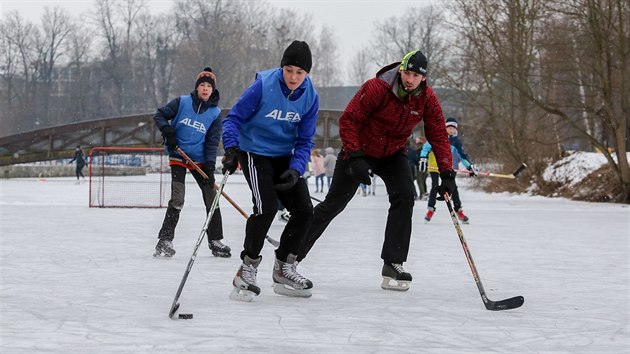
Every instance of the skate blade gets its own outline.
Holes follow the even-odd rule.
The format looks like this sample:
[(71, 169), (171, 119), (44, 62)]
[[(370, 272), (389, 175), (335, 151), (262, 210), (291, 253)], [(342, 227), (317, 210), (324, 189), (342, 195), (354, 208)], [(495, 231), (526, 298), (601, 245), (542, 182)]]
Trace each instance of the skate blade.
[(153, 254), (153, 258), (158, 259), (160, 259), (171, 260), (173, 257), (174, 256), (163, 253), (159, 253), (157, 252)]
[(246, 302), (252, 302), (253, 298), (258, 295), (257, 294), (253, 292), (248, 290), (244, 290), (236, 287), (234, 287), (229, 297), (232, 300)]
[(292, 297), (310, 298), (312, 295), (311, 289), (295, 289), (286, 285), (278, 283), (274, 283), (273, 286), (274, 293), (281, 295)]
[(408, 291), (410, 286), (411, 281), (396, 280), (392, 278), (388, 277), (383, 277), (383, 282), (382, 280), (381, 288), (385, 290), (404, 291)]
[(229, 258), (231, 257), (231, 253), (222, 252), (212, 251), (213, 256), (223, 258)]

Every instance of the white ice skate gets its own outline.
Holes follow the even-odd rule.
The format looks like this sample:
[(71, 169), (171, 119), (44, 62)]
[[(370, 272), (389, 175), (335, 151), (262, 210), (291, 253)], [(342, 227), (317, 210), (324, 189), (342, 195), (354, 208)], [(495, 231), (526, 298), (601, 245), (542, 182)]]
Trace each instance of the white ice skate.
[(380, 288), (387, 290), (404, 291), (408, 291), (412, 280), (411, 274), (404, 271), (402, 264), (396, 263), (387, 262), (383, 265), (382, 272), (383, 280)]
[(313, 286), (312, 282), (298, 273), (296, 269), (297, 265), (296, 259), (297, 255), (289, 254), (286, 263), (277, 259), (275, 260), (272, 279), (274, 283), (273, 288), (275, 293), (281, 295), (295, 297), (301, 297), (308, 298), (312, 296), (311, 290)]
[(253, 260), (246, 256), (245, 256), (242, 263), (237, 272), (233, 280), (233, 284), (234, 288), (230, 294), (230, 299), (238, 301), (251, 302), (255, 296), (260, 295), (260, 289), (257, 284), (256, 278), (257, 272), (257, 268), (261, 261), (262, 257), (259, 257)]

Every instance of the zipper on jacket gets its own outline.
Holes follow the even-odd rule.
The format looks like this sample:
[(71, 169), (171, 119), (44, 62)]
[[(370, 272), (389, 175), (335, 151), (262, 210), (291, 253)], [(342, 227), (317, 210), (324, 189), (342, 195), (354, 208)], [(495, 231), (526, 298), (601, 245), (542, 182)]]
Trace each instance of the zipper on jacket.
[(294, 90), (291, 90), (287, 97), (287, 99), (290, 99), (291, 96), (294, 92)]

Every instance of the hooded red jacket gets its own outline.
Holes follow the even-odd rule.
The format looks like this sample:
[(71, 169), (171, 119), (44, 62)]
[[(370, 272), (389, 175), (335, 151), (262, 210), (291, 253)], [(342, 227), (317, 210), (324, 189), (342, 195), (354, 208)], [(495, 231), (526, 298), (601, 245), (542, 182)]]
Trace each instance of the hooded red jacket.
[(375, 77), (365, 82), (351, 100), (339, 119), (339, 130), (346, 158), (350, 152), (362, 152), (366, 155), (378, 158), (390, 156), (401, 150), (405, 152), (405, 147), (414, 127), (423, 120), (426, 138), (432, 145), (440, 172), (451, 170), (451, 152), (442, 109), (434, 92), (425, 82), (421, 83), (422, 88), (418, 93), (403, 100), (398, 97), (397, 92), (400, 74), (398, 70), (400, 63), (393, 63), (379, 70)]

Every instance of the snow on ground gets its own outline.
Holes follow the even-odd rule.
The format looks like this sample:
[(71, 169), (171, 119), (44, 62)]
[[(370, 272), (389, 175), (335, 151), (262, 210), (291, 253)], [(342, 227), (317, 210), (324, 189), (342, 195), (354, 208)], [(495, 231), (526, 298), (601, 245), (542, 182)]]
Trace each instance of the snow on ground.
[[(591, 173), (597, 170), (608, 162), (602, 153), (576, 151), (578, 152), (573, 152), (564, 158), (547, 167), (543, 174), (544, 180), (552, 182), (558, 182), (572, 186), (581, 181)], [(616, 155), (613, 156), (616, 162)], [(629, 159), (630, 157), (630, 153), (628, 153)]]
[[(416, 203), (411, 248), (406, 268), (415, 278), (408, 293), (380, 290), (380, 252), (388, 203), (383, 185), (377, 186), (377, 196), (357, 197), (331, 225), (298, 269), (315, 283), (314, 294), (309, 300), (276, 296), (271, 289), (272, 247), (266, 243), (258, 277), (263, 292), (251, 303), (230, 301), (231, 281), (241, 261), (235, 256), (229, 259), (212, 257), (204, 241), (182, 294), (180, 312), (195, 314), (192, 320), (170, 320), (167, 314), (204, 220), (204, 210), (197, 187), (189, 177), (187, 198), (174, 243), (178, 253), (170, 262), (151, 258), (165, 209), (88, 209), (88, 184), (75, 185), (72, 177), (43, 180), (31, 179), (0, 180), (0, 304), (0, 353), (13, 353), (367, 353), (629, 353), (629, 210), (627, 205), (589, 203), (539, 197), (484, 193), (468, 190), (462, 178), (461, 197), (472, 223), (462, 227), (489, 298), (495, 300), (521, 295), (525, 297), (523, 308), (492, 313), (484, 308), (454, 228), (442, 204), (430, 224), (424, 224), (425, 200)], [(244, 236), (245, 219), (226, 202), (221, 202), (226, 241), (238, 255)], [(241, 176), (232, 176), (224, 191), (246, 210), (251, 211), (249, 191)], [(284, 225), (276, 221), (268, 234), (277, 238)]]

